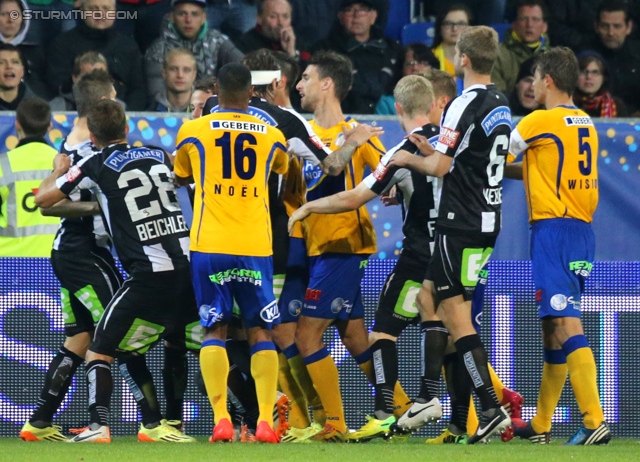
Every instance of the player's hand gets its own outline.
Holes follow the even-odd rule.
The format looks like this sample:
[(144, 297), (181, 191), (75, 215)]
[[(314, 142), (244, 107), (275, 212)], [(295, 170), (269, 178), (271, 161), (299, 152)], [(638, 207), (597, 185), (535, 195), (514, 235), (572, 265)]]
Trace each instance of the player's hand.
[(421, 154), (426, 157), (435, 153), (435, 149), (433, 148), (431, 144), (425, 136), (417, 134), (409, 134), (406, 138), (417, 146)]
[(351, 129), (347, 129), (344, 125), (342, 127), (343, 133), (345, 137), (345, 141), (353, 141), (357, 143), (357, 146), (361, 146), (367, 142), (370, 138), (376, 136), (380, 136), (384, 134), (384, 130), (380, 127), (376, 127), (366, 124), (358, 124), (355, 128)]
[(71, 160), (66, 154), (60, 153), (55, 156), (53, 163), (53, 170), (61, 173), (65, 173), (69, 169), (71, 165)]
[(388, 164), (388, 167), (394, 166), (399, 167), (406, 167), (410, 164), (411, 158), (416, 156), (413, 156), (407, 152), (402, 150), (399, 150), (392, 156)]
[(291, 57), (295, 56), (296, 52), (296, 37), (294, 32), (293, 27), (289, 26), (280, 30), (280, 43), (283, 50)]
[(289, 219), (288, 224), (288, 231), (289, 235), (292, 235), (295, 223), (304, 219), (310, 215), (306, 208), (303, 204), (303, 206), (293, 212), (293, 213)]
[(398, 205), (399, 203), (397, 197), (397, 186), (393, 185), (387, 193), (380, 196), (380, 199), (382, 202), (386, 207), (391, 206)]

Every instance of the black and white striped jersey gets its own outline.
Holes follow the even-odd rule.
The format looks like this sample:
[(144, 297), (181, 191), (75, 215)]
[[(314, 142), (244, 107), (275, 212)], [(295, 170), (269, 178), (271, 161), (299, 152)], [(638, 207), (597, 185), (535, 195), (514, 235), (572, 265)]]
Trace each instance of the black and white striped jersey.
[[(410, 141), (405, 139), (384, 155), (375, 171), (363, 180), (369, 189), (379, 195), (388, 190), (395, 183), (401, 190), (407, 209), (403, 225), (403, 235), (404, 233), (402, 255), (410, 257), (422, 265), (426, 266), (431, 258), (433, 247), (439, 190), (442, 181), (437, 178), (423, 175), (419, 173), (395, 166), (388, 166), (389, 161), (397, 151), (403, 150), (416, 155), (421, 155), (418, 148)], [(427, 137), (433, 143), (437, 141), (438, 127), (432, 124), (428, 124), (411, 132)]]
[(511, 128), (511, 115), (507, 99), (492, 85), (473, 85), (465, 90), (460, 96), (451, 101), (444, 111), (436, 150), (454, 159), (451, 168), (444, 178), (436, 229), (444, 234), (458, 234), (481, 233), (487, 235), (498, 235), (501, 225), (502, 181)]
[[(106, 232), (100, 215), (77, 218), (62, 218), (53, 243), (53, 249), (60, 251), (89, 251), (97, 245), (106, 248), (110, 248), (110, 238)], [(65, 137), (58, 152), (69, 155), (72, 165), (76, 165), (80, 160), (94, 153), (94, 148), (89, 139), (74, 145), (70, 145)], [(90, 190), (83, 190), (76, 188), (69, 195), (69, 199), (73, 201), (87, 201), (96, 200)]]
[(62, 192), (69, 194), (76, 187), (93, 190), (98, 199), (108, 232), (112, 236), (117, 253), (126, 271), (130, 274), (145, 272), (157, 272), (188, 268), (189, 232), (180, 208), (172, 181), (171, 166), (167, 153), (159, 148), (145, 146), (133, 148), (125, 144), (110, 146), (81, 160), (55, 183)]

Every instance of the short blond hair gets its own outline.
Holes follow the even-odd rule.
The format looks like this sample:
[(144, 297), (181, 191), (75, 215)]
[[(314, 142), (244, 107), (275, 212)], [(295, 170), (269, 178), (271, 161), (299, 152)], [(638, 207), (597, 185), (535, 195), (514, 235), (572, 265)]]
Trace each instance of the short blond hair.
[(430, 112), (434, 97), (433, 86), (426, 78), (420, 75), (409, 75), (404, 77), (397, 83), (393, 93), (396, 102), (401, 106), (408, 117), (414, 117), (418, 115), (426, 115)]
[(471, 60), (471, 67), (474, 72), (484, 75), (490, 75), (498, 54), (498, 33), (490, 27), (486, 26), (473, 26), (465, 29), (461, 33), (456, 46), (458, 47), (460, 55), (464, 54)]
[(170, 61), (172, 59), (176, 56), (183, 55), (190, 57), (193, 63), (194, 70), (197, 70), (197, 65), (196, 58), (190, 50), (183, 48), (171, 48), (166, 54), (164, 58), (163, 67), (165, 69), (167, 69)]

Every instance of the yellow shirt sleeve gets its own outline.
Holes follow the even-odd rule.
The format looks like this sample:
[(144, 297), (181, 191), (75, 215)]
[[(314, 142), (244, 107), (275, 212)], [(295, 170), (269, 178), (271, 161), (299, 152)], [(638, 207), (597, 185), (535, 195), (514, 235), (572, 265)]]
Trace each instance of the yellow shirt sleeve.
[(188, 129), (187, 124), (183, 124), (178, 133), (176, 142), (177, 148), (174, 163), (174, 171), (176, 175), (182, 178), (189, 178), (193, 173), (191, 163), (189, 156), (189, 150), (193, 147), (191, 143), (185, 141), (188, 137)]

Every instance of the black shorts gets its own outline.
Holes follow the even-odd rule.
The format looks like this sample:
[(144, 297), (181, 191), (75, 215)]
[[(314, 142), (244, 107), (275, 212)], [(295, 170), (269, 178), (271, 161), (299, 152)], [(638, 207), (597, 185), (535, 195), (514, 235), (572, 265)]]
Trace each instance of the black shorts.
[(467, 235), (447, 235), (436, 232), (433, 256), (427, 270), (426, 279), (433, 281), (438, 302), (461, 294), (466, 302), (472, 300), (475, 287), (477, 283), (479, 272), (488, 261), (496, 242), (497, 236), (486, 236), (481, 234)]
[(51, 264), (54, 272), (61, 285), (61, 302), (66, 336), (70, 337), (83, 332), (92, 332), (100, 319), (106, 307), (122, 283), (122, 279), (110, 252), (106, 249), (96, 247), (93, 251), (88, 252), (84, 251), (74, 252), (52, 250), (51, 257)]
[(419, 321), (419, 315), (416, 303), (416, 297), (422, 285), (427, 264), (418, 262), (402, 253), (393, 270), (387, 277), (380, 295), (377, 309), (375, 313), (373, 331), (382, 333), (397, 337), (409, 325)]
[(126, 280), (107, 308), (104, 315), (98, 324), (90, 350), (96, 353), (115, 357), (125, 354), (136, 353), (143, 354), (163, 338), (178, 347), (185, 347), (191, 349), (199, 349), (203, 336), (203, 330), (201, 326), (189, 269), (153, 273), (137, 273)]

